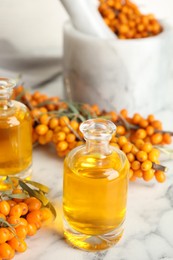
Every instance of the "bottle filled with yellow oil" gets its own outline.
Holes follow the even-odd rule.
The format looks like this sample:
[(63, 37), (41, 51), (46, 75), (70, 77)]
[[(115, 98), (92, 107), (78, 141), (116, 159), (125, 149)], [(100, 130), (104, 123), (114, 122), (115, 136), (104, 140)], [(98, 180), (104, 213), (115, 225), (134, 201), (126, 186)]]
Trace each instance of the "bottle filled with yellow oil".
[(12, 94), (15, 83), (13, 80), (5, 78), (0, 78), (0, 190), (7, 189), (9, 186), (4, 184), (4, 179), (8, 176), (16, 176), (22, 178), (28, 178), (31, 176), (32, 168), (32, 141), (31, 120), (29, 112), (26, 106), (19, 102), (10, 99)]
[(118, 149), (110, 145), (109, 143), (116, 129), (115, 125), (110, 121), (102, 119), (92, 119), (86, 121), (81, 124), (80, 129), (83, 134), (86, 141), (86, 145), (75, 148), (68, 154), (64, 162), (63, 204), (64, 222), (64, 234), (67, 241), (74, 246), (86, 250), (92, 251), (99, 250), (103, 250), (116, 244), (121, 237), (123, 232), (123, 224), (125, 219), (128, 184), (128, 180), (129, 166), (128, 161), (124, 153)]

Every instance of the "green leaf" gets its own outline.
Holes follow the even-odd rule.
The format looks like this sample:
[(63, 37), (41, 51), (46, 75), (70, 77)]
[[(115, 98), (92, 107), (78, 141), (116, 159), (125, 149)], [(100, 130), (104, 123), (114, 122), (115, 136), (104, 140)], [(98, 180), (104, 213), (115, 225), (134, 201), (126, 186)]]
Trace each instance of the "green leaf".
[(24, 193), (20, 193), (18, 194), (8, 194), (8, 197), (11, 198), (21, 199), (25, 199), (29, 197)]
[(21, 187), (23, 189), (28, 192), (28, 193), (30, 196), (34, 196), (34, 192), (28, 185), (23, 182), (24, 181), (19, 180), (19, 184)]
[(42, 202), (43, 206), (46, 206), (49, 202), (49, 201), (45, 195), (43, 195), (45, 194), (40, 191), (34, 190), (33, 191), (34, 196), (33, 194), (33, 196), (40, 200)]
[(25, 183), (31, 184), (33, 186), (37, 188), (42, 191), (42, 192), (47, 193), (50, 191), (49, 187), (40, 183), (34, 181), (26, 180), (25, 179)]
[(50, 201), (46, 206), (48, 208), (49, 208), (52, 213), (54, 217), (55, 219), (57, 215), (56, 212), (56, 211), (54, 207)]

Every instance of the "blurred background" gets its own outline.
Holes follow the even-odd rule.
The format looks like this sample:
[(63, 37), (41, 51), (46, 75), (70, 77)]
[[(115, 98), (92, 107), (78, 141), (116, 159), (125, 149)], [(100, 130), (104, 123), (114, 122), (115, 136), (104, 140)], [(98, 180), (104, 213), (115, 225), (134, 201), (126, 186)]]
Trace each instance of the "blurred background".
[[(68, 19), (67, 13), (66, 13), (59, 0), (12, 0), (1, 0), (0, 15), (0, 53), (9, 46), (7, 46), (9, 44), (12, 49), (25, 54), (29, 53), (45, 55), (60, 55), (62, 48), (62, 30), (64, 21)], [(173, 7), (173, 0), (134, 0), (142, 9), (149, 13), (153, 13), (160, 19), (165, 19), (173, 25), (173, 17), (172, 13)]]

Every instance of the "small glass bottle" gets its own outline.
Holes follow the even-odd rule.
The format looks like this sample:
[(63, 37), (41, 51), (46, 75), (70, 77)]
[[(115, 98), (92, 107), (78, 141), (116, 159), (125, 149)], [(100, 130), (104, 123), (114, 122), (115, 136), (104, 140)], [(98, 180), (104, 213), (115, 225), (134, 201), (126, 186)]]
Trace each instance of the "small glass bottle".
[(128, 182), (129, 164), (125, 155), (121, 150), (109, 145), (109, 143), (116, 129), (115, 125), (110, 121), (102, 119), (93, 119), (85, 121), (81, 124), (80, 129), (83, 134), (87, 144), (74, 149), (68, 154), (64, 162), (64, 176), (63, 199), (64, 227), (64, 234), (68, 242), (77, 247), (86, 250), (92, 251), (105, 249), (116, 244), (121, 237), (123, 232), (123, 224), (125, 219)]
[(11, 96), (14, 88), (16, 84), (13, 80), (6, 78), (0, 78), (0, 190), (7, 188), (3, 182), (6, 176), (15, 176), (23, 178), (28, 178), (31, 176), (32, 168), (32, 141), (31, 120), (29, 112), (26, 106), (23, 104), (14, 100), (11, 100)]

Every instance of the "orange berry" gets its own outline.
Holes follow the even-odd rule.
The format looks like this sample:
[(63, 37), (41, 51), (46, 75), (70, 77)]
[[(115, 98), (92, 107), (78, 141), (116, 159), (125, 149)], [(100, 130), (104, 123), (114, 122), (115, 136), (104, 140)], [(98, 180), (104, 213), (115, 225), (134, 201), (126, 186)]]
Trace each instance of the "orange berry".
[(148, 136), (149, 136), (153, 135), (154, 131), (154, 127), (150, 125), (146, 127), (146, 131)]
[(42, 113), (44, 113), (44, 114), (48, 112), (48, 110), (44, 107), (40, 107), (39, 111)]
[(79, 127), (79, 123), (77, 121), (73, 120), (70, 122), (71, 127), (75, 130), (77, 130)]
[(29, 225), (28, 223), (28, 231), (27, 235), (30, 236), (32, 236), (36, 234), (37, 230), (37, 228), (35, 224), (34, 223), (30, 223)]
[(136, 138), (140, 139), (144, 139), (146, 136), (147, 135), (146, 130), (142, 129), (138, 129), (135, 134)]
[(142, 178), (143, 174), (142, 170), (140, 169), (134, 171), (134, 176), (140, 178)]
[(6, 216), (9, 214), (10, 210), (10, 206), (8, 202), (4, 200), (5, 201), (0, 201), (0, 213), (1, 213)]
[(22, 214), (22, 207), (21, 209), (20, 205), (16, 204), (18, 205), (13, 206), (10, 210), (9, 216), (10, 215), (11, 216), (20, 217)]
[(0, 244), (2, 244), (6, 242), (8, 240), (10, 233), (8, 229), (9, 228), (5, 228), (1, 227), (0, 230)]
[(150, 114), (150, 116), (149, 114), (147, 118), (148, 122), (150, 122), (150, 123), (154, 121), (155, 119), (153, 114)]
[(0, 257), (3, 259), (11, 259), (13, 258), (15, 253), (11, 246), (7, 243), (2, 243), (4, 244), (0, 244)]
[(42, 114), (39, 119), (40, 123), (40, 124), (47, 125), (48, 125), (49, 121), (49, 117), (48, 114)]
[(10, 229), (12, 228), (8, 228), (9, 232), (8, 241), (12, 239), (14, 236), (14, 232)]
[(45, 142), (48, 143), (52, 141), (53, 135), (53, 131), (52, 130), (48, 130), (44, 137), (45, 137)]
[(21, 253), (26, 251), (27, 247), (27, 245), (25, 241), (21, 239), (19, 239), (15, 237), (11, 239), (8, 243), (11, 247), (12, 248), (16, 251)]
[(116, 131), (117, 135), (125, 135), (126, 131), (125, 127), (120, 125), (118, 125)]
[(147, 171), (152, 168), (152, 162), (148, 160), (144, 161), (141, 165), (141, 169), (144, 171)]
[(141, 118), (140, 114), (136, 113), (135, 113), (132, 118), (132, 123), (134, 124), (138, 124), (140, 122)]
[(156, 133), (151, 136), (151, 140), (152, 144), (157, 145), (155, 144), (160, 144), (162, 142), (163, 138), (162, 134), (160, 133)]
[(120, 112), (121, 115), (125, 118), (127, 118), (128, 114), (128, 111), (126, 109), (122, 109)]
[(44, 207), (45, 208), (41, 208), (41, 217), (42, 221), (46, 221), (52, 218), (52, 214), (50, 210), (48, 208)]
[(34, 197), (30, 197), (26, 199), (25, 198), (24, 203), (26, 203), (27, 205), (36, 200), (36, 198)]
[[(22, 189), (17, 188), (13, 190), (12, 193), (15, 194), (19, 194), (23, 193)], [(23, 201), (23, 199), (19, 199), (15, 198), (13, 200), (18, 203), (19, 202)]]
[(141, 119), (139, 123), (140, 127), (145, 128), (147, 127), (149, 123), (148, 122), (147, 120), (143, 119), (142, 120)]
[[(110, 141), (110, 145), (114, 147), (119, 149), (119, 145), (117, 143), (111, 142)], [(70, 144), (69, 147), (70, 149)], [(77, 147), (77, 144), (76, 145)]]
[(141, 149), (141, 150), (147, 152), (145, 153), (149, 153), (152, 149), (152, 144), (148, 142), (146, 143), (144, 143), (144, 144)]
[(137, 139), (135, 142), (135, 144), (138, 149), (142, 149), (143, 145), (144, 145), (144, 141), (140, 139)]
[(132, 177), (134, 173), (134, 172), (131, 168), (129, 171), (129, 179), (132, 178)]
[(158, 130), (162, 130), (162, 124), (159, 120), (155, 120), (151, 122), (151, 124), (154, 128), (154, 129)]
[(11, 217), (7, 217), (9, 218), (7, 219), (10, 224), (14, 225), (18, 225), (20, 222), (20, 218), (16, 216), (9, 216)]
[(131, 154), (132, 152), (135, 156), (136, 154), (139, 150), (134, 144), (132, 147)]
[(48, 126), (43, 124), (39, 124), (41, 125), (37, 125), (35, 129), (35, 130), (38, 135), (45, 135), (46, 134), (48, 130)]
[(166, 176), (164, 172), (162, 171), (158, 171), (160, 170), (156, 171), (155, 172), (155, 177), (158, 182), (162, 183), (166, 180)]
[(71, 132), (70, 128), (68, 126), (64, 126), (60, 129), (66, 134), (67, 134)]
[(51, 118), (49, 122), (49, 125), (50, 129), (54, 129), (58, 126), (59, 122), (58, 118)]
[(21, 208), (22, 210), (22, 215), (21, 213), (22, 216), (27, 214), (28, 212), (28, 207), (26, 203), (22, 202), (18, 204)]
[(32, 201), (28, 204), (28, 209), (29, 211), (38, 210), (41, 208), (42, 204), (38, 199), (36, 199)]
[(73, 133), (69, 133), (68, 135), (67, 133), (66, 140), (66, 141), (70, 143), (75, 141), (76, 137)]
[(41, 220), (42, 216), (41, 215), (41, 211), (39, 210), (33, 210), (33, 211), (28, 214), (27, 214), (26, 218), (29, 224), (35, 224), (37, 228), (40, 227)]
[(67, 126), (70, 122), (69, 118), (67, 116), (63, 116), (59, 118), (59, 122), (61, 126)]
[(131, 167), (133, 170), (139, 170), (141, 166), (140, 162), (136, 160), (132, 162)]
[(25, 218), (21, 217), (20, 220), (19, 225), (23, 225), (27, 227), (28, 225), (28, 223)]
[(159, 151), (157, 149), (153, 148), (151, 151), (150, 153), (149, 151), (148, 158), (151, 162), (155, 162), (155, 164), (158, 160), (159, 155)]
[(129, 162), (133, 162), (135, 159), (135, 157), (133, 153), (131, 152), (126, 155), (128, 159)]
[(130, 142), (126, 142), (128, 143), (125, 143), (122, 147), (123, 152), (126, 153), (126, 154), (131, 152), (132, 148), (132, 144)]
[(130, 181), (134, 182), (135, 180), (136, 182), (136, 177), (133, 173), (133, 175), (130, 179)]
[(124, 136), (120, 136), (118, 139), (118, 143), (120, 146), (121, 147), (128, 142), (127, 138)]
[(67, 135), (63, 132), (61, 131), (59, 132), (54, 135), (56, 139), (56, 142), (63, 141), (65, 140), (66, 136)]
[(146, 181), (150, 181), (154, 176), (154, 170), (152, 169), (147, 170), (149, 171), (144, 171), (143, 174), (143, 179)]
[(68, 143), (65, 141), (59, 141), (61, 142), (57, 143), (56, 147), (57, 151), (61, 151), (59, 152), (65, 151), (68, 147)]
[(21, 239), (25, 239), (28, 232), (28, 226), (20, 225), (16, 227), (15, 226), (16, 235)]
[(0, 218), (4, 219), (5, 220), (6, 220), (6, 216), (4, 214), (0, 213)]
[(146, 152), (142, 151), (139, 151), (136, 155), (137, 159), (141, 162), (142, 162), (146, 161), (148, 157)]
[(172, 140), (171, 135), (168, 133), (164, 133), (163, 136), (163, 142), (166, 144), (171, 144)]

